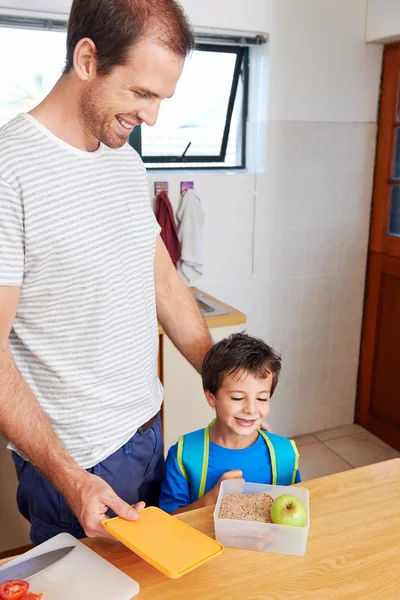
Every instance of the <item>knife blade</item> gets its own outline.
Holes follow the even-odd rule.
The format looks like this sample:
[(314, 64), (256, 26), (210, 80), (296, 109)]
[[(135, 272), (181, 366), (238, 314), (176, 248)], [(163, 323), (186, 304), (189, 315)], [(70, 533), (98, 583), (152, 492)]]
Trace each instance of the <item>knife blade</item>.
[(69, 546), (41, 554), (27, 559), (11, 566), (6, 565), (0, 568), (0, 583), (5, 581), (18, 579), (21, 580), (26, 580), (43, 571), (69, 554), (76, 546)]

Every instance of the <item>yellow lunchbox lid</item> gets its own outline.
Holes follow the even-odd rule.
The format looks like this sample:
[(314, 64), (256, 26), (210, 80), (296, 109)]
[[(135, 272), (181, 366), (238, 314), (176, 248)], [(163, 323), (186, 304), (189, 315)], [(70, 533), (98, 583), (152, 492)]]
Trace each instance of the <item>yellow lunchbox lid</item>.
[(218, 542), (158, 508), (154, 507), (149, 507), (140, 511), (140, 517), (135, 521), (128, 521), (119, 517), (103, 520), (102, 523), (107, 531), (138, 555), (170, 578), (178, 578), (213, 558), (222, 552), (223, 546)]

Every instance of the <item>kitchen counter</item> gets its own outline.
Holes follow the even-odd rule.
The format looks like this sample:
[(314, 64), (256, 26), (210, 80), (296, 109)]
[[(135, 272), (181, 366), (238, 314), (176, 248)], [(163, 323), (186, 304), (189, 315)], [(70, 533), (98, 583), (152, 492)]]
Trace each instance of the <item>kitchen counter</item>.
[[(400, 459), (395, 459), (298, 484), (310, 490), (310, 511), (311, 523), (305, 557), (297, 557), (225, 548), (221, 555), (177, 580), (169, 579), (122, 545), (111, 540), (88, 539), (83, 542), (104, 558), (139, 582), (141, 589), (138, 599), (145, 600), (271, 600), (400, 600), (400, 523), (398, 505), (400, 494)], [(213, 506), (179, 515), (178, 518), (213, 538)]]
[[(394, 459), (299, 484), (310, 490), (310, 509), (311, 523), (305, 557), (298, 557), (226, 548), (220, 556), (177, 580), (169, 579), (120, 544), (106, 540), (85, 540), (87, 545), (140, 583), (141, 591), (138, 598), (142, 600), (221, 600), (225, 598), (234, 600), (400, 600), (400, 522), (399, 513), (400, 481), (400, 459)], [(210, 536), (214, 534), (212, 506), (179, 515), (180, 519)]]
[[(201, 294), (205, 299), (209, 299), (212, 303), (227, 312), (227, 314), (212, 316), (203, 315), (207, 324), (209, 329), (242, 324), (246, 323), (246, 315), (230, 306), (201, 291), (195, 287), (190, 287), (189, 290), (194, 294)], [(161, 335), (165, 333), (161, 325), (159, 325), (159, 334)]]

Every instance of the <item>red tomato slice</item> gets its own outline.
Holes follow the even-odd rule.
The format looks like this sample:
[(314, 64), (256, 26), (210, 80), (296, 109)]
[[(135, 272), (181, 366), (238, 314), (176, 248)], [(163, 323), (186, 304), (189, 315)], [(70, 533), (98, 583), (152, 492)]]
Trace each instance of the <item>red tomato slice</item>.
[(24, 597), (27, 592), (28, 592), (29, 586), (28, 582), (19, 580), (11, 580), (0, 584), (0, 598), (3, 600), (19, 600)]
[(31, 592), (30, 591), (27, 595), (23, 596), (22, 600), (39, 600), (41, 599), (43, 594), (35, 594)]

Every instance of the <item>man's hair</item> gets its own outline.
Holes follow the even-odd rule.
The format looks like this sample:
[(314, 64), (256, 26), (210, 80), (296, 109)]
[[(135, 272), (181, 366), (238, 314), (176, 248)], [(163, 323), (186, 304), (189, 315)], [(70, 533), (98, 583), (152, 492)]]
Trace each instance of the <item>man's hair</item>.
[(125, 64), (129, 52), (132, 46), (140, 40), (147, 37), (180, 57), (186, 57), (194, 47), (195, 43), (191, 27), (181, 5), (174, 0), (74, 0), (72, 6), (68, 22), (66, 63), (64, 74), (68, 73), (73, 66), (73, 57), (76, 46), (81, 39), (89, 38), (95, 43), (97, 54), (97, 68), (99, 74), (108, 75), (115, 66)]
[(281, 358), (273, 349), (260, 339), (252, 337), (244, 333), (237, 333), (213, 345), (205, 357), (202, 368), (203, 389), (215, 395), (221, 387), (226, 376), (238, 374), (242, 371), (260, 379), (265, 379), (268, 375), (272, 374), (271, 397), (276, 387), (281, 369)]

